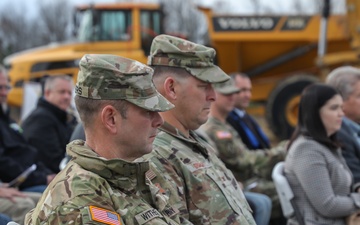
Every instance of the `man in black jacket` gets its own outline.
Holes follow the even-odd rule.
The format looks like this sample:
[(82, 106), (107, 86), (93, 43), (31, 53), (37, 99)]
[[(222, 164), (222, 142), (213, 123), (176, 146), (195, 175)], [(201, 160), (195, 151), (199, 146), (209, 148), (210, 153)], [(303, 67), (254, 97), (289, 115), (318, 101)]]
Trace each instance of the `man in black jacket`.
[[(9, 117), (9, 111), (6, 103), (8, 94), (10, 87), (9, 81), (4, 69), (0, 65), (0, 140), (0, 180), (6, 183), (8, 183), (16, 178), (32, 165), (36, 163), (37, 150), (33, 147), (29, 145), (23, 137), (21, 128)], [(41, 192), (45, 189), (47, 184), (51, 181), (54, 176), (50, 171), (40, 164), (37, 164), (37, 169), (31, 173), (19, 187), (20, 190), (28, 191)]]
[(348, 166), (352, 172), (354, 178), (355, 190), (359, 192), (360, 190), (360, 123), (360, 69), (349, 66), (343, 66), (332, 71), (327, 77), (326, 82), (337, 90), (343, 96), (343, 109), (345, 116), (343, 117), (342, 126), (337, 136), (342, 148), (342, 153)]
[(37, 160), (41, 162), (54, 173), (58, 173), (61, 160), (64, 158), (65, 154), (66, 146), (69, 142), (73, 127), (69, 118), (74, 118), (66, 111), (69, 109), (72, 97), (73, 85), (71, 77), (64, 75), (57, 75), (55, 76), (50, 76), (46, 79), (44, 89), (44, 95), (38, 101), (36, 109), (32, 111), (22, 124), (22, 127), (24, 131), (24, 136), (30, 144), (37, 148), (38, 151)]

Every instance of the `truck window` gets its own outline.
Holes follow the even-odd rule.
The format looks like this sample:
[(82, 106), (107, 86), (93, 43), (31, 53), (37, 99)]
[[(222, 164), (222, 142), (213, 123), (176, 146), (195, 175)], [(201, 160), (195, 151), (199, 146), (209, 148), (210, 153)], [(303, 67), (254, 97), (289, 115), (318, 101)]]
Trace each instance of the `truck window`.
[(128, 10), (117, 11), (111, 10), (94, 10), (90, 9), (83, 12), (82, 13), (77, 34), (78, 40), (79, 42), (98, 41), (127, 41), (131, 39), (131, 35), (129, 33), (127, 29), (132, 23), (131, 18), (131, 12)]
[(100, 30), (99, 37), (100, 35), (100, 40), (115, 41), (126, 41), (130, 40), (131, 37), (127, 30), (128, 27), (132, 24), (130, 11), (101, 11), (100, 22)]
[[(93, 18), (91, 10), (86, 10), (88, 11), (83, 12), (81, 16), (81, 19), (79, 23), (79, 27), (77, 31), (77, 37), (79, 42), (82, 42), (91, 41), (92, 33), (93, 29), (92, 28), (92, 22)], [(80, 17), (80, 14), (79, 15)]]
[(151, 43), (154, 37), (159, 34), (163, 33), (162, 26), (162, 15), (160, 11), (141, 10), (141, 40), (142, 48), (144, 51), (146, 55), (148, 55), (150, 51)]

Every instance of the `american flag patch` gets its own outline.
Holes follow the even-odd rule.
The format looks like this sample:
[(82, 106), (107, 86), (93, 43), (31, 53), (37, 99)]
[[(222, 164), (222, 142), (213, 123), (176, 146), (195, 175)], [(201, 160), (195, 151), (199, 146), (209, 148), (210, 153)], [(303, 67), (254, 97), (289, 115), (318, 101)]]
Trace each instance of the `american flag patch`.
[(232, 134), (230, 132), (226, 131), (219, 131), (217, 132), (216, 133), (217, 137), (220, 139), (228, 139), (232, 138)]
[(92, 222), (93, 221), (95, 221), (110, 225), (122, 225), (121, 221), (120, 220), (120, 215), (117, 213), (112, 211), (97, 207), (93, 206), (89, 206), (89, 208)]
[(146, 178), (148, 178), (150, 180), (154, 179), (156, 176), (156, 175), (152, 170), (148, 170), (145, 174)]
[(205, 164), (201, 162), (194, 162), (193, 165), (196, 169), (203, 168), (205, 167)]

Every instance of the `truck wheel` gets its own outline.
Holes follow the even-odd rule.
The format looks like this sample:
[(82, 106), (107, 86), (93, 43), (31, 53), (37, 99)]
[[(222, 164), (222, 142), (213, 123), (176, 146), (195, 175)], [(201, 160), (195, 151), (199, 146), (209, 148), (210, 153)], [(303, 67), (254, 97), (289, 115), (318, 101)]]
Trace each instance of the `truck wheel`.
[(299, 102), (300, 102), (300, 95), (303, 89), (310, 84), (320, 81), (316, 77), (309, 75), (303, 75), (295, 75), (288, 78), (280, 82), (274, 89), (271, 93), (267, 101), (266, 106), (266, 111), (265, 116), (270, 128), (276, 136), (282, 140), (290, 138), (295, 127), (297, 123)]

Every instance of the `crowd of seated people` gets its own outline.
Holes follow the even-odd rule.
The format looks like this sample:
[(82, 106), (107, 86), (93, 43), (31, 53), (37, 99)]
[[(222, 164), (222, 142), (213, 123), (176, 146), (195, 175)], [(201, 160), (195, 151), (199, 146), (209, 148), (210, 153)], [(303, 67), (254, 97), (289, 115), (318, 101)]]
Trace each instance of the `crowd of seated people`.
[(343, 109), (343, 100), (340, 94), (332, 87), (324, 84), (313, 84), (305, 88), (301, 96), (298, 119), (298, 123), (288, 146), (288, 153), (285, 160), (284, 173), (294, 194), (294, 208), (300, 216), (290, 218), (287, 224), (346, 224), (346, 218), (360, 210), (360, 193), (356, 192), (351, 171), (341, 153), (341, 141), (337, 138), (337, 134), (341, 127), (344, 114)]
[[(67, 117), (65, 110), (70, 104), (72, 88), (68, 84), (65, 95), (61, 85), (53, 82), (46, 90), (48, 98), (48, 107), (55, 111), (63, 110), (65, 115), (61, 116), (51, 115), (51, 111), (42, 113), (37, 120), (34, 115), (27, 119), (27, 124), (34, 123), (29, 127), (25, 125), (27, 132), (10, 117), (10, 111), (7, 102), (7, 97), (11, 88), (8, 77), (4, 68), (0, 65), (0, 200), (0, 213), (4, 214), (4, 221), (6, 221), (6, 216), (18, 223), (23, 224), (25, 213), (34, 207), (43, 192), (59, 170), (59, 163), (54, 160), (50, 160), (55, 156), (61, 159), (65, 156), (65, 146), (68, 142), (72, 131), (71, 129), (65, 130), (56, 129), (55, 126), (67, 126)], [(48, 136), (56, 136), (62, 138), (62, 143), (59, 147), (55, 138), (49, 139)], [(47, 100), (42, 97), (39, 101), (39, 105)], [(60, 119), (64, 120), (62, 125), (54, 125), (61, 123)], [(57, 149), (62, 152), (57, 154)], [(48, 122), (44, 123), (47, 117)], [(40, 131), (35, 132), (35, 128)], [(54, 101), (56, 104), (49, 103)], [(46, 152), (38, 151), (41, 149)], [(67, 83), (69, 79), (65, 78)], [(63, 107), (61, 110), (60, 105)]]
[[(286, 224), (334, 224), (345, 225), (348, 218), (360, 211), (360, 77), (360, 69), (348, 66), (335, 69), (329, 74), (325, 84), (312, 84), (303, 91), (300, 102), (298, 124), (287, 146), (283, 143), (272, 149), (269, 139), (254, 118), (245, 112), (251, 98), (251, 79), (244, 74), (231, 74), (237, 87), (236, 91), (228, 92), (214, 86), (215, 91), (224, 98), (218, 97), (219, 101), (231, 100), (232, 104), (220, 105), (213, 103), (208, 123), (202, 127), (218, 155), (239, 181), (245, 184), (245, 197), (247, 192), (259, 192), (273, 199), (272, 204), (264, 206), (270, 215), (261, 214), (266, 222), (257, 224), (281, 225)], [(82, 124), (78, 124), (73, 134), (76, 122), (68, 112), (72, 95), (73, 85), (70, 77), (63, 75), (49, 77), (45, 82), (43, 95), (39, 98), (36, 109), (19, 126), (10, 116), (9, 108), (6, 103), (10, 88), (9, 79), (4, 68), (0, 65), (0, 225), (13, 221), (20, 224), (24, 223), (25, 213), (34, 208), (47, 186), (61, 169), (60, 164), (65, 155), (66, 145), (73, 139), (85, 139)], [(278, 162), (285, 160), (284, 173), (294, 194), (295, 209), (301, 217), (292, 217), (285, 221), (281, 214), (275, 215), (276, 211), (281, 212), (280, 204), (276, 198), (276, 194), (260, 190), (265, 187), (259, 181), (264, 178), (269, 179), (272, 167)], [(212, 130), (209, 124), (218, 119), (226, 130)], [(255, 218), (262, 207), (252, 203)], [(224, 113), (220, 120), (217, 116), (216, 109)], [(250, 195), (247, 200), (252, 204)], [(280, 216), (280, 219), (268, 220)], [(235, 148), (242, 150), (236, 153)], [(270, 190), (275, 190), (272, 184)]]

